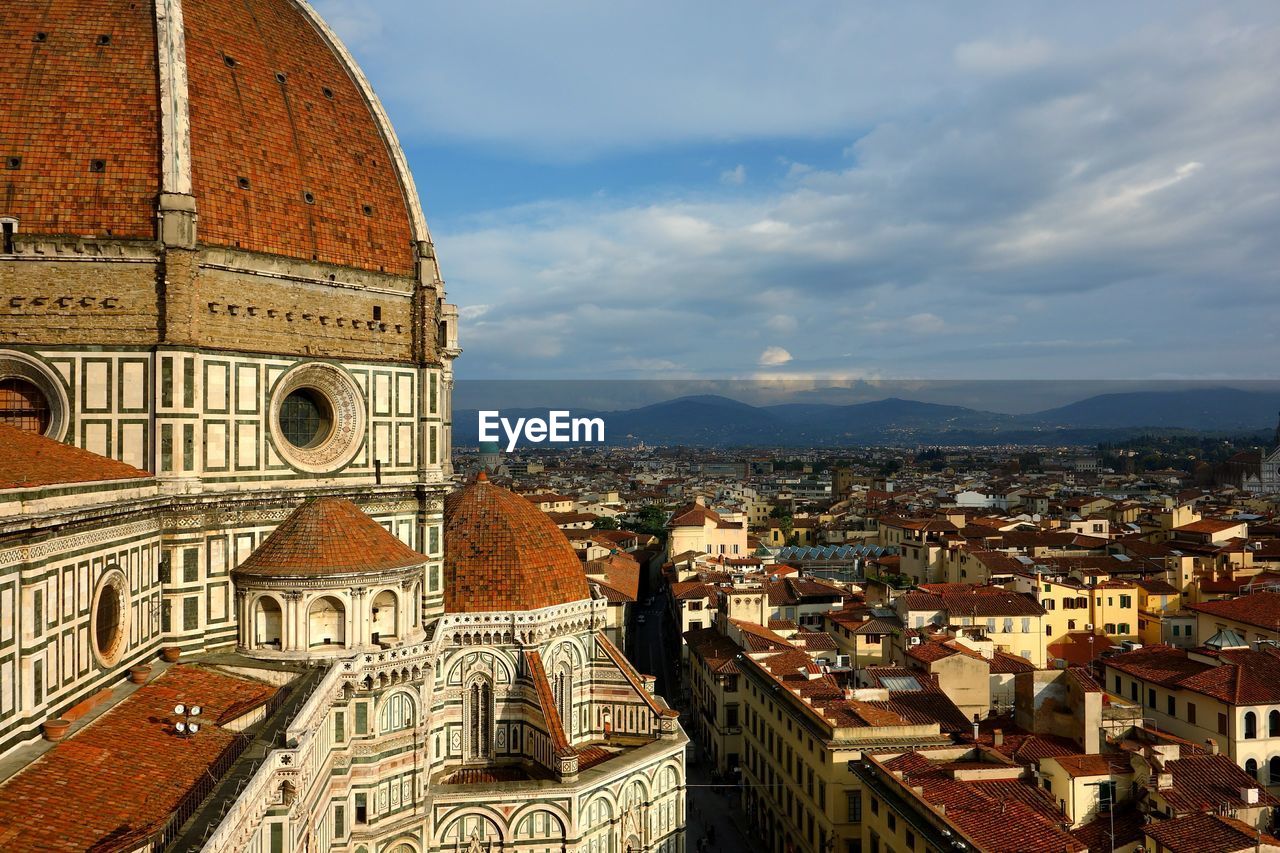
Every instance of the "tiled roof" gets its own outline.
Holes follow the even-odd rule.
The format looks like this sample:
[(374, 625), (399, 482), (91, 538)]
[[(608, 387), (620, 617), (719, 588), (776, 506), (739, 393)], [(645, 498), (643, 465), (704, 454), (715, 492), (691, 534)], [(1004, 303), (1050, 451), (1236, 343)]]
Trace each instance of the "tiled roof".
[(713, 627), (688, 630), (683, 635), (692, 655), (703, 661), (711, 671), (719, 673), (737, 672), (734, 658), (744, 650)]
[(700, 580), (689, 580), (671, 584), (669, 588), (673, 597), (678, 600), (698, 600), (711, 597), (714, 593), (714, 589)]
[(596, 745), (587, 745), (578, 749), (578, 765), (579, 771), (583, 771), (609, 760), (617, 755), (617, 753)]
[(794, 648), (785, 638), (765, 627), (748, 621), (732, 619), (729, 621), (742, 632), (744, 641), (750, 651), (764, 651), (782, 648), (789, 649)]
[(1234, 599), (1204, 602), (1188, 605), (1187, 609), (1275, 631), (1280, 624), (1280, 592), (1257, 592)]
[(342, 498), (325, 497), (310, 499), (293, 511), (234, 572), (240, 575), (287, 577), (311, 577), (404, 569), (424, 564), (428, 558), (404, 544), (350, 501)]
[(1111, 853), (1141, 840), (1147, 817), (1143, 812), (1129, 804), (1121, 802), (1117, 806), (1114, 813), (1102, 812), (1092, 820), (1072, 830), (1072, 835), (1089, 847), (1089, 853)]
[(525, 661), (534, 685), (538, 707), (542, 714), (553, 750), (557, 757), (573, 751), (565, 733), (564, 728), (540, 654), (536, 649), (526, 649), (524, 653)]
[(970, 591), (935, 594), (925, 591), (910, 591), (903, 596), (907, 611), (943, 611), (952, 619), (968, 616), (974, 617), (1039, 616), (1045, 614), (1043, 608), (1027, 595), (1008, 591), (997, 587), (977, 587)]
[(1181, 814), (1226, 806), (1242, 809), (1248, 805), (1240, 796), (1241, 789), (1259, 789), (1258, 805), (1263, 807), (1280, 805), (1280, 801), (1267, 792), (1257, 781), (1227, 755), (1200, 754), (1187, 756), (1164, 762), (1164, 769), (1172, 775), (1173, 787), (1159, 790), (1160, 795), (1177, 812)]
[(1173, 532), (1212, 533), (1220, 532), (1237, 526), (1243, 522), (1231, 520), (1209, 519), (1203, 519), (1173, 528)]
[(141, 479), (152, 477), (150, 473), (122, 462), (97, 455), (86, 450), (4, 424), (0, 424), (0, 490), (96, 482)]
[(1261, 832), (1237, 819), (1213, 814), (1197, 813), (1183, 817), (1154, 822), (1145, 827), (1144, 833), (1160, 845), (1160, 849), (1169, 853), (1242, 853), (1258, 849), (1257, 845), (1280, 846), (1280, 839)]
[(1052, 758), (1072, 777), (1123, 775), (1133, 773), (1129, 756), (1125, 754), (1108, 754), (1110, 755), (1081, 753), (1074, 755), (1056, 756)]
[[(1005, 784), (995, 785), (991, 782), (973, 782), (956, 779), (948, 769), (936, 765), (918, 753), (908, 753), (885, 763), (885, 768), (903, 773), (903, 783), (915, 790), (921, 798), (936, 808), (945, 809), (945, 819), (988, 853), (1074, 853), (1085, 850), (1086, 846), (1066, 832), (1054, 813), (1052, 799), (1043, 801), (1048, 796), (1028, 783), (1006, 780)], [(1009, 785), (1023, 784), (1028, 790), (1014, 794)]]
[(700, 504), (695, 503), (687, 505), (676, 510), (668, 523), (668, 527), (703, 527), (708, 522), (719, 526), (722, 521), (721, 517), (714, 511)]
[[(133, 849), (126, 844), (129, 839), (140, 839), (157, 829), (237, 736), (216, 724), (232, 706), (244, 713), (268, 701), (278, 690), (275, 686), (194, 665), (179, 665), (169, 669), (82, 730), (62, 742), (0, 786), (0, 849), (8, 851), (70, 851)], [(173, 707), (179, 702), (201, 705), (206, 724), (194, 738), (180, 738), (173, 729)]]
[(1194, 691), (1234, 705), (1251, 705), (1280, 702), (1280, 650), (1272, 648), (1252, 649), (1229, 649), (1218, 652), (1219, 665), (1189, 658), (1185, 650), (1172, 648), (1166, 645), (1155, 645), (1107, 658), (1106, 666), (1163, 686)]
[[(151, 3), (87, 3), (82, 0), (52, 0), (46, 3), (8, 7), (0, 38), (0, 102), (0, 155), (22, 157), (21, 168), (5, 172), (6, 191), (0, 195), (0, 215), (19, 218), (22, 232), (40, 234), (110, 234), (124, 238), (155, 239), (155, 199), (160, 187), (159, 95), (155, 25)], [(114, 33), (113, 45), (97, 46), (98, 34)], [(106, 159), (105, 171), (90, 172), (92, 159)], [(36, 31), (53, 32), (53, 37), (36, 41)]]
[(640, 570), (639, 563), (627, 553), (615, 553), (605, 557), (590, 561), (586, 565), (586, 573), (596, 582), (601, 583), (602, 591), (609, 590), (615, 594), (605, 593), (611, 601), (637, 601), (639, 594), (639, 582)]
[(1005, 652), (996, 651), (990, 660), (990, 673), (995, 674), (1013, 674), (1034, 671), (1036, 668), (1034, 664), (1025, 658)]
[(450, 494), (445, 500), (445, 605), (447, 612), (524, 611), (588, 599), (590, 595), (583, 568), (564, 533), (544, 513), (526, 499), (492, 483), (482, 472), (476, 481)]
[[(201, 242), (404, 275), (413, 273), (415, 261), (405, 193), (385, 138), (351, 72), (294, 2), (287, 0), (205, 0), (184, 5), (190, 108), (192, 177), (200, 218), (198, 234)], [(249, 189), (238, 187), (238, 177), (249, 178)], [(236, 66), (229, 67), (223, 56), (231, 56)]]
[[(297, 3), (286, 0), (202, 0), (184, 5), (192, 183), (199, 214), (198, 238), (203, 243), (410, 276), (416, 263), (404, 185), (369, 100), (356, 83), (357, 72), (342, 60)], [(161, 125), (157, 35), (152, 3), (88, 3), (79, 0), (10, 6), (0, 38), (0, 92), (0, 153), (22, 157), (21, 168), (6, 171), (7, 192), (0, 195), (0, 215), (19, 218), (24, 233), (154, 239), (156, 199), (161, 189)], [(90, 162), (101, 159), (106, 168), (90, 169)]]

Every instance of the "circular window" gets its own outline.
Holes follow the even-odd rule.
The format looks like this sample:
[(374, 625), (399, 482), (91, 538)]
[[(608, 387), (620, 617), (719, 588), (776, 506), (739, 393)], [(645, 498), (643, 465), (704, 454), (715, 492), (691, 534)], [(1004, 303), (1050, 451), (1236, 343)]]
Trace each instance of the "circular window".
[(32, 381), (19, 377), (8, 377), (0, 380), (0, 423), (4, 423), (25, 431), (43, 434), (47, 431), (52, 417), (47, 397)]
[(62, 440), (67, 430), (69, 405), (65, 388), (61, 379), (42, 362), (24, 353), (14, 351), (0, 350), (0, 422), (26, 431), (45, 435), (56, 440)]
[(365, 401), (360, 388), (349, 374), (334, 365), (311, 363), (298, 366), (284, 375), (272, 391), (272, 414), (270, 425), (274, 448), (287, 462), (299, 470), (314, 473), (326, 473), (339, 469), (350, 461), (363, 442), (365, 433)]
[(108, 572), (100, 582), (94, 598), (90, 630), (95, 656), (103, 667), (110, 667), (117, 663), (123, 655), (127, 645), (127, 628), (126, 615), (128, 606), (126, 597), (127, 581), (119, 568)]
[(332, 407), (327, 399), (315, 389), (303, 387), (289, 393), (282, 402), (279, 415), (280, 429), (285, 439), (294, 447), (304, 449), (316, 447), (327, 439), (332, 429), (333, 415)]

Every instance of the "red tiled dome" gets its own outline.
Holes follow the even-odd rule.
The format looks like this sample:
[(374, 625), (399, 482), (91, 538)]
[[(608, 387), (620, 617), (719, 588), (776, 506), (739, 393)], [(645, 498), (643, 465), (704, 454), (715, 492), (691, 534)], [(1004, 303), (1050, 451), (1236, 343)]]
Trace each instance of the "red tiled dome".
[[(359, 70), (312, 12), (293, 0), (186, 0), (181, 6), (185, 56), (185, 117), (169, 124), (189, 128), (190, 190), (198, 209), (197, 240), (203, 244), (404, 275), (413, 275), (416, 197), (393, 136)], [(164, 183), (162, 146), (166, 131), (160, 78), (168, 48), (159, 41), (155, 0), (49, 0), (6, 5), (0, 36), (0, 170), (0, 216), (18, 218), (23, 234), (156, 239), (156, 202)]]
[(565, 535), (547, 515), (526, 499), (492, 483), (481, 473), (475, 482), (447, 496), (445, 503), (445, 610), (450, 613), (531, 610), (590, 598), (584, 569)]
[(308, 501), (293, 511), (235, 571), (239, 574), (262, 576), (311, 577), (404, 569), (425, 564), (428, 558), (407, 546), (348, 500), (339, 498), (317, 498)]

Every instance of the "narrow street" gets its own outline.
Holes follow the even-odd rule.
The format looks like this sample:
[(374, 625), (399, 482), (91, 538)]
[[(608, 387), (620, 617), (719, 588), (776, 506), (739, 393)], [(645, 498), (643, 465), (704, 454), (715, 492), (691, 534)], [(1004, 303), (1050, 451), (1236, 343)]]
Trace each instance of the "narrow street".
[[(708, 764), (701, 757), (701, 749), (692, 741), (686, 756), (687, 780), (685, 851), (698, 853), (700, 839), (709, 839), (703, 850), (730, 853), (764, 850), (743, 834), (746, 818), (736, 809), (738, 793), (733, 785), (713, 785)], [(682, 724), (688, 733), (690, 728), (685, 719), (690, 711), (680, 699), (679, 648), (672, 645), (673, 630), (666, 625), (671, 618), (664, 605), (665, 597), (648, 588), (647, 573), (642, 573), (640, 600), (636, 603), (636, 614), (630, 643), (631, 659), (641, 672), (655, 675), (657, 692), (682, 713)]]

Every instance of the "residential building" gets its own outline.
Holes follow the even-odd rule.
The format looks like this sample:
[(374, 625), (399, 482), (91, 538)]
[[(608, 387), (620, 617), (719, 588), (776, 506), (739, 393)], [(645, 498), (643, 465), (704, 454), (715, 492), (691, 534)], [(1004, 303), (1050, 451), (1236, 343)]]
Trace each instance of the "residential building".
[(1031, 596), (997, 587), (974, 586), (965, 584), (929, 584), (900, 596), (894, 604), (905, 628), (918, 630), (930, 625), (977, 628), (992, 642), (995, 649), (1022, 657), (1038, 668), (1045, 667), (1046, 660), (1045, 610)]

